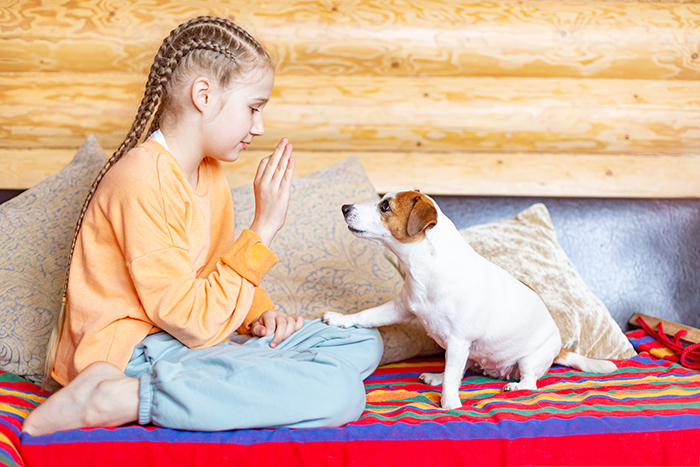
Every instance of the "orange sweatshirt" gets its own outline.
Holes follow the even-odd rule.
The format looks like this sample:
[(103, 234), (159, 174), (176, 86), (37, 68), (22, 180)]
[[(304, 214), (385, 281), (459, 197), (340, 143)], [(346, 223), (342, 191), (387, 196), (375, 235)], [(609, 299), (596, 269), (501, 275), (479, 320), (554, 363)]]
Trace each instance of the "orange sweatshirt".
[(58, 383), (65, 385), (91, 362), (107, 361), (124, 370), (136, 345), (153, 331), (164, 330), (191, 348), (217, 345), (234, 331), (248, 332), (250, 323), (265, 311), (274, 307), (267, 294), (258, 286), (264, 275), (278, 260), (253, 231), (245, 230), (235, 240), (233, 208), (229, 187), (219, 162), (208, 158), (199, 166), (199, 179), (196, 191), (189, 185), (184, 172), (176, 159), (154, 140), (149, 139), (125, 155), (103, 178), (90, 204), (81, 228), (71, 265), (64, 326), (52, 375)]

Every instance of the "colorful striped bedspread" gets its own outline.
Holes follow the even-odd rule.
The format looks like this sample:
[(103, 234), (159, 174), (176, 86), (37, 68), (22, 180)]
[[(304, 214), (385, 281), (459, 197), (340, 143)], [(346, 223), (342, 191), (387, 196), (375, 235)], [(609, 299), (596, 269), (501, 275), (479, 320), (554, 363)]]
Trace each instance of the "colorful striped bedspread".
[(420, 372), (443, 370), (443, 357), (420, 358), (381, 367), (366, 380), (367, 407), (360, 420), (340, 428), (312, 429), (271, 429), (208, 433), (185, 432), (153, 427), (127, 426), (114, 429), (73, 430), (34, 438), (22, 435), (21, 458), (17, 453), (19, 427), (28, 409), (45, 398), (31, 385), (7, 373), (0, 382), (2, 394), (2, 442), (7, 447), (0, 460), (8, 465), (44, 466), (48, 465), (151, 466), (199, 465), (272, 466), (324, 466), (347, 465), (367, 466), (562, 465), (645, 465), (700, 466), (700, 374), (669, 361), (653, 359), (649, 351), (661, 357), (664, 351), (640, 331), (627, 334), (642, 354), (630, 360), (618, 362), (619, 370), (612, 375), (593, 375), (555, 366), (539, 382), (540, 391), (501, 392), (503, 382), (468, 373), (461, 388), (462, 409), (445, 412), (439, 408), (439, 389), (418, 382)]

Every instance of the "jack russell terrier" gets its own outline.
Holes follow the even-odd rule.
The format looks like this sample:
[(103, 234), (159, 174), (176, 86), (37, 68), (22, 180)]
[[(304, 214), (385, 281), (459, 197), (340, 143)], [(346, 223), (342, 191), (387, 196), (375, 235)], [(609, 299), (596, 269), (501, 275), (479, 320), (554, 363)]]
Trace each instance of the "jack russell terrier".
[(371, 240), (386, 247), (396, 255), (406, 275), (405, 282), (397, 298), (380, 306), (349, 315), (333, 312), (324, 312), (323, 319), (327, 324), (345, 327), (375, 327), (410, 321), (417, 316), (430, 336), (447, 352), (444, 373), (424, 373), (419, 377), (423, 382), (435, 386), (442, 384), (441, 407), (446, 410), (460, 408), (459, 387), (466, 370), (473, 369), (492, 377), (518, 381), (505, 384), (504, 391), (537, 390), (537, 381), (554, 363), (593, 373), (611, 373), (617, 369), (611, 361), (590, 359), (563, 348), (558, 328), (543, 302), (535, 292), (498, 266), (476, 253), (431, 198), (417, 191), (388, 193), (376, 203), (344, 205), (342, 209), (348, 228), (355, 236)]

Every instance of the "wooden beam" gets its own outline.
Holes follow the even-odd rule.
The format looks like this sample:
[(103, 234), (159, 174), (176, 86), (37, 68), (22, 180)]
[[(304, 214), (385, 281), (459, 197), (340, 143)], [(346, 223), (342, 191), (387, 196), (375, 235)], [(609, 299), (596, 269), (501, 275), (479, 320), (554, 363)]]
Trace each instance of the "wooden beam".
[(688, 343), (696, 343), (700, 342), (700, 329), (695, 328), (681, 324), (639, 313), (635, 313), (628, 322), (635, 327), (640, 327), (638, 320), (640, 317), (651, 327), (655, 330), (659, 322), (661, 322), (663, 327), (664, 333), (673, 338), (677, 332), (684, 330), (688, 333), (681, 339)]
[[(577, 197), (685, 198), (700, 197), (700, 156), (606, 156), (585, 154), (531, 153), (484, 153), (348, 152), (344, 151), (322, 152), (295, 152), (298, 163), (297, 177), (307, 174), (355, 154), (362, 163), (371, 182), (380, 193), (406, 189), (419, 189), (427, 194), (447, 195), (548, 196)], [(251, 151), (243, 154), (239, 161), (226, 167), (231, 186), (251, 183), (259, 160), (270, 153), (263, 151)]]
[[(287, 76), (277, 79), (272, 99), (265, 110), (266, 135), (254, 141), (254, 147), (270, 149), (283, 137), (288, 137), (298, 149), (312, 151), (398, 151), (461, 152), (465, 151), (528, 152), (574, 152), (616, 154), (700, 154), (700, 81), (591, 80), (522, 78), (459, 78), (315, 77), (311, 82), (308, 78)], [(118, 145), (130, 126), (141, 96), (145, 77), (137, 74), (94, 75), (68, 74), (8, 75), (0, 75), (0, 148), (77, 148), (88, 134), (94, 134), (105, 148)]]
[[(304, 176), (355, 154), (362, 163), (370, 180), (379, 192), (417, 188), (429, 194), (590, 197), (672, 198), (700, 197), (700, 156), (614, 156), (583, 154), (530, 153), (444, 153), (332, 151), (328, 152), (304, 151), (295, 150), (294, 155), (297, 161), (296, 177)], [(14, 150), (0, 149), (0, 189), (25, 189), (33, 186), (68, 163), (77, 149), (36, 149)], [(259, 160), (270, 152), (249, 149), (234, 163), (224, 165), (231, 186), (238, 186), (251, 183)], [(106, 150), (107, 155), (113, 153), (113, 147)]]
[(172, 2), (165, 0), (114, 3), (97, 0), (66, 1), (51, 1), (51, 7), (39, 7), (33, 2), (13, 2), (3, 9), (1, 63), (5, 72), (85, 72), (89, 73), (146, 72), (160, 43), (176, 25), (197, 15), (210, 14), (233, 18), (260, 38), (277, 56), (279, 75), (390, 76), (484, 76), (667, 79), (696, 80), (700, 78), (700, 7), (693, 3), (646, 1), (642, 2), (595, 0), (583, 1), (521, 1), (477, 2), (350, 0), (331, 2), (323, 0), (267, 0), (260, 2), (241, 0)]
[(72, 160), (78, 147), (70, 149), (10, 150), (0, 149), (0, 189), (22, 190), (30, 188), (43, 180), (47, 177), (59, 171)]

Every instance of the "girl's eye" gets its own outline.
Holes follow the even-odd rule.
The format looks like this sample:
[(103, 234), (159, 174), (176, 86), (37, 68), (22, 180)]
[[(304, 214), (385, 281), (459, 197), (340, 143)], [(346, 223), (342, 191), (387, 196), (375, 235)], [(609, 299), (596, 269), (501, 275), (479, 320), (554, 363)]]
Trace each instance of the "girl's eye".
[(391, 208), (390, 204), (388, 200), (384, 200), (380, 205), (380, 210), (383, 212), (387, 212), (391, 210)]
[(258, 112), (260, 112), (260, 109), (258, 108), (251, 108), (251, 110), (253, 113)]

